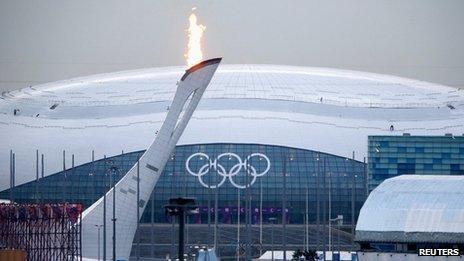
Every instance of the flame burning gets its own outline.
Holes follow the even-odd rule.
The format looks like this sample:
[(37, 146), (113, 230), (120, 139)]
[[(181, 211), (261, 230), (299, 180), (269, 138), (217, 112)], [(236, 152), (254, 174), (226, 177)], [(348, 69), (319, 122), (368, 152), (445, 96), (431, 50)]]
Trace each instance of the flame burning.
[(189, 18), (189, 22), (190, 24), (188, 30), (188, 46), (187, 44), (188, 49), (185, 55), (187, 59), (187, 63), (188, 67), (190, 67), (202, 61), (203, 57), (201, 46), (201, 40), (203, 33), (206, 28), (205, 26), (197, 24), (197, 18), (193, 11), (197, 8), (193, 8), (192, 13)]

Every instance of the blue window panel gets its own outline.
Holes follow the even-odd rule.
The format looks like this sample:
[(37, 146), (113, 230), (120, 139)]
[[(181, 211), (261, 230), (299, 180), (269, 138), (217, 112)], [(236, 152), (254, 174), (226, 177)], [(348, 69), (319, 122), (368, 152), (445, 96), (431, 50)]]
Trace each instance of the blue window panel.
[(409, 163), (402, 163), (398, 164), (398, 169), (415, 169), (415, 164)]
[(424, 170), (433, 170), (433, 164), (424, 164)]
[(440, 158), (434, 158), (433, 161), (434, 164), (442, 164), (442, 159)]
[(374, 174), (376, 175), (372, 175), (373, 180), (379, 180), (383, 181), (385, 179), (389, 177), (384, 175)]
[(389, 147), (389, 142), (387, 141), (380, 141), (379, 143), (380, 147), (384, 148)]
[(450, 164), (450, 170), (453, 171), (459, 171), (460, 169), (460, 165), (458, 164)]
[(445, 159), (450, 159), (451, 158), (451, 154), (449, 153), (442, 153), (442, 158)]
[(388, 163), (397, 163), (398, 161), (398, 159), (396, 158), (388, 158)]
[(416, 153), (424, 153), (424, 148), (422, 147), (416, 147), (415, 150)]
[(406, 161), (406, 163), (415, 163), (415, 158), (407, 158)]
[(398, 173), (398, 175), (407, 174), (415, 174), (415, 164), (407, 163), (400, 163), (402, 164), (398, 164), (398, 169), (397, 167)]
[(397, 152), (400, 153), (406, 153), (407, 149), (406, 147), (397, 147)]
[(383, 175), (387, 175), (389, 173), (389, 169), (387, 168), (377, 168), (379, 169), (375, 169), (375, 174)]

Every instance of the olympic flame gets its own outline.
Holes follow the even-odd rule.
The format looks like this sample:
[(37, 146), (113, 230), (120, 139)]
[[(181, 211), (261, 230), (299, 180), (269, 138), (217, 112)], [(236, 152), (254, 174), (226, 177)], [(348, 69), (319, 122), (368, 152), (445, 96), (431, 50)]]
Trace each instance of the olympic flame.
[(188, 68), (202, 61), (203, 57), (201, 46), (201, 40), (204, 31), (206, 27), (200, 24), (197, 24), (197, 18), (194, 12), (196, 8), (192, 8), (192, 13), (189, 18), (188, 39), (188, 46), (187, 44), (188, 49), (185, 55), (187, 62)]

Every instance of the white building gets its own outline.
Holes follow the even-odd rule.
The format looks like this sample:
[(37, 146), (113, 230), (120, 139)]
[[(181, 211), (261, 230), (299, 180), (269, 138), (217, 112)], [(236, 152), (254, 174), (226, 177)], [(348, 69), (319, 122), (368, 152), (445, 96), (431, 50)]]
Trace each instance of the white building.
[(361, 210), (356, 228), (356, 239), (361, 245), (361, 252), (357, 254), (360, 260), (424, 260), (461, 260), (463, 253), (457, 257), (450, 256), (446, 257), (430, 257), (418, 256), (419, 249), (463, 249), (464, 245), (464, 194), (464, 176), (428, 175), (403, 175), (387, 179), (371, 192)]
[[(460, 136), (464, 131), (464, 91), (436, 84), (390, 76), (359, 72), (319, 68), (265, 65), (222, 65), (217, 72), (184, 134), (178, 144), (237, 143), (267, 144), (314, 150), (350, 158), (353, 150), (360, 161), (366, 154), (367, 134), (400, 134), (405, 133), (435, 135), (450, 133)], [(0, 131), (2, 138), (0, 145), (0, 191), (9, 187), (10, 149), (15, 153), (15, 186), (35, 179), (36, 150), (45, 155), (45, 177), (63, 169), (63, 150), (66, 150), (66, 168), (72, 164), (70, 155), (74, 153), (76, 166), (90, 161), (92, 149), (96, 158), (145, 149), (149, 145), (155, 131), (159, 129), (175, 90), (175, 84), (184, 71), (180, 66), (103, 74), (44, 84), (2, 94), (0, 101)]]

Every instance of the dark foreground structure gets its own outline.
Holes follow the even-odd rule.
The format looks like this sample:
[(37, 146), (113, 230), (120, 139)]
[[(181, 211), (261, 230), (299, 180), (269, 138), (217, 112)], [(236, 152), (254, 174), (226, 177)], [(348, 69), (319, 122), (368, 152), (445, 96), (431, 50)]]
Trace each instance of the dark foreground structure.
[(27, 254), (27, 260), (31, 261), (40, 260), (82, 260), (80, 215), (82, 211), (82, 205), (78, 204), (0, 204), (0, 249), (12, 249), (25, 250)]

